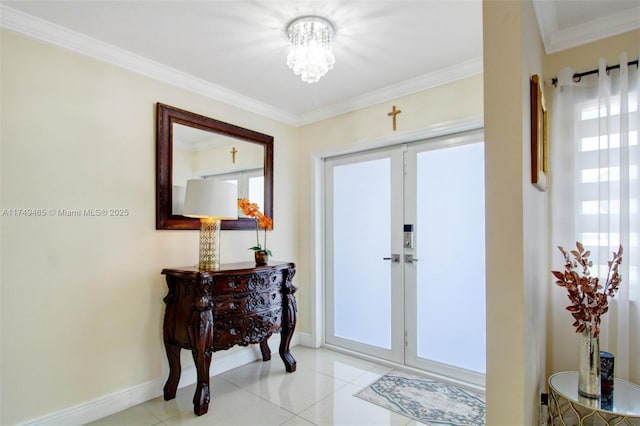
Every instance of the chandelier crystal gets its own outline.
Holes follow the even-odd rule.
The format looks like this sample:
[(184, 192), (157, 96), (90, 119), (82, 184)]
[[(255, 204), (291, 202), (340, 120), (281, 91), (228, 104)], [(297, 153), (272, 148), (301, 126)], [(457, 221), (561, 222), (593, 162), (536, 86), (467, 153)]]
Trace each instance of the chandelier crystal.
[(300, 75), (302, 80), (308, 83), (315, 83), (328, 72), (335, 65), (335, 58), (332, 51), (333, 40), (335, 33), (333, 25), (325, 19), (317, 16), (305, 16), (293, 20), (287, 27), (287, 33), (290, 44), (290, 49), (287, 58), (287, 65), (293, 70), (296, 75)]

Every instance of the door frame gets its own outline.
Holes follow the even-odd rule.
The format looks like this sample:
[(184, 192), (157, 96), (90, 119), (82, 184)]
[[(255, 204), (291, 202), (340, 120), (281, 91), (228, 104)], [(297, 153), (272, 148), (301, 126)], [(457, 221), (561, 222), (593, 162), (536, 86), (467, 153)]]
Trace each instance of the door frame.
[[(390, 263), (391, 295), (391, 349), (386, 349), (341, 337), (335, 335), (331, 303), (335, 303), (331, 276), (326, 274), (324, 283), (325, 291), (324, 344), (335, 349), (350, 352), (354, 352), (405, 367), (414, 368), (441, 377), (482, 387), (485, 383), (485, 373), (472, 370), (462, 367), (419, 357), (417, 353), (417, 307), (414, 303), (417, 299), (416, 271), (414, 265), (402, 261), (398, 264)], [(333, 170), (337, 167), (354, 164), (366, 163), (373, 160), (388, 159), (390, 165), (391, 205), (403, 205), (400, 210), (392, 209), (390, 246), (387, 255), (398, 253), (403, 260), (406, 254), (414, 254), (414, 248), (403, 249), (401, 234), (402, 223), (415, 223), (416, 198), (406, 194), (415, 194), (417, 190), (416, 171), (416, 155), (421, 152), (429, 152), (469, 145), (484, 144), (484, 136), (482, 131), (471, 131), (373, 149), (324, 158), (325, 184), (325, 204), (322, 210), (325, 215), (325, 243), (331, 241), (333, 228), (332, 205)], [(331, 275), (333, 258), (332, 244), (325, 244), (325, 273)]]
[(484, 115), (479, 115), (428, 126), (414, 131), (404, 132), (378, 138), (374, 138), (362, 141), (355, 141), (351, 144), (319, 150), (312, 152), (309, 166), (312, 171), (309, 191), (311, 195), (311, 211), (317, 212), (311, 218), (308, 244), (306, 248), (308, 255), (307, 261), (310, 268), (309, 276), (311, 287), (310, 296), (311, 322), (310, 333), (298, 333), (298, 341), (305, 346), (316, 348), (321, 347), (325, 341), (324, 333), (325, 311), (324, 301), (325, 289), (324, 281), (325, 259), (324, 254), (325, 250), (324, 243), (325, 228), (324, 207), (324, 162), (326, 158), (336, 156), (422, 140), (446, 136), (454, 137), (469, 132), (479, 132), (484, 130)]

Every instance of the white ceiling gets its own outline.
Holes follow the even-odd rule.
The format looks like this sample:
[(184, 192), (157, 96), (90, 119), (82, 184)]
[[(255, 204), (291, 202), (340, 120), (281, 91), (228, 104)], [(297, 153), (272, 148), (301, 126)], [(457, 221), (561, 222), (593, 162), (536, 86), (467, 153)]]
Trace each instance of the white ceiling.
[[(261, 0), (160, 1), (150, 0), (126, 1), (87, 0), (77, 1), (32, 1), (0, 0), (0, 22), (2, 26), (151, 76), (294, 125), (299, 125), (391, 99), (482, 72), (482, 0), (386, 0), (287, 1)], [(533, 0), (545, 47), (549, 53), (640, 27), (640, 0)], [(332, 21), (336, 28), (335, 48), (336, 66), (316, 84), (303, 83), (285, 64), (288, 44), (284, 30), (288, 22), (301, 15), (320, 15)]]

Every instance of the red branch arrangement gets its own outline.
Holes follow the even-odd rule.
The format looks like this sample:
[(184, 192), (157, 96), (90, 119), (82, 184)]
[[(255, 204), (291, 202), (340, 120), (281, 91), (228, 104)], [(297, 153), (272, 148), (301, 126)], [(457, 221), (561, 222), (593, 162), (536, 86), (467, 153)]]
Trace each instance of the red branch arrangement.
[(618, 289), (621, 279), (618, 269), (621, 262), (623, 249), (620, 244), (618, 251), (613, 253), (613, 258), (608, 263), (608, 273), (604, 285), (600, 284), (599, 278), (591, 276), (590, 269), (594, 264), (589, 259), (590, 251), (585, 251), (583, 246), (580, 242), (576, 242), (576, 250), (571, 250), (569, 254), (563, 247), (558, 247), (565, 260), (565, 271), (551, 271), (557, 280), (556, 284), (567, 289), (569, 299), (572, 303), (565, 308), (571, 313), (575, 320), (573, 324), (577, 333), (581, 333), (588, 327), (592, 328), (595, 337), (599, 336), (601, 316), (608, 311), (608, 297), (613, 297)]

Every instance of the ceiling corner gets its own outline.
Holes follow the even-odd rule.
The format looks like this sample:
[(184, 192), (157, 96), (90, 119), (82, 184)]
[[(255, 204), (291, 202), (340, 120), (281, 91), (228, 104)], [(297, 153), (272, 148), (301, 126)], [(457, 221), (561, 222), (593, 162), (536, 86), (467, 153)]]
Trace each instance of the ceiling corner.
[(558, 33), (558, 23), (555, 2), (546, 0), (533, 0), (533, 5), (537, 20), (540, 33), (545, 50), (546, 53), (549, 53), (549, 49), (551, 45), (554, 35)]

